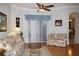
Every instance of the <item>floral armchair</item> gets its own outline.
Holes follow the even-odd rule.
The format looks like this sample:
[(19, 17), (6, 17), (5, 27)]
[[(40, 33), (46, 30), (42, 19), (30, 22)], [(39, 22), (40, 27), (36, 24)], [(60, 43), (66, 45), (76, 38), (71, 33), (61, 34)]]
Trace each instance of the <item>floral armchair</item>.
[(2, 46), (5, 46), (1, 48), (3, 48), (7, 51), (3, 54), (6, 56), (13, 56), (11, 55), (18, 56), (22, 56), (25, 50), (25, 44), (23, 40), (20, 35), (21, 34), (17, 34), (14, 36), (6, 36), (8, 37), (1, 39), (3, 40), (0, 40), (3, 44)]

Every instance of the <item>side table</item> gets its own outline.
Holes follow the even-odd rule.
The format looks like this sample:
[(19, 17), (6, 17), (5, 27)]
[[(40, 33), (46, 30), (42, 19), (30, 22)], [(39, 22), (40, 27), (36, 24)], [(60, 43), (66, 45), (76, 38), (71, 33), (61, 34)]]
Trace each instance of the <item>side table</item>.
[(4, 53), (7, 51), (5, 49), (1, 48), (0, 49), (0, 56), (4, 56)]

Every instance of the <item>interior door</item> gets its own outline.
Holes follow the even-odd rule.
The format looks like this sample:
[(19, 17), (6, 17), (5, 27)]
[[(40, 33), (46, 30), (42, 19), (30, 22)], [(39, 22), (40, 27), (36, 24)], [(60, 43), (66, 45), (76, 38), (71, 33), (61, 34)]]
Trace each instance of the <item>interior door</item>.
[(79, 45), (79, 14), (77, 14), (75, 18), (76, 18), (75, 21), (75, 43), (78, 43)]

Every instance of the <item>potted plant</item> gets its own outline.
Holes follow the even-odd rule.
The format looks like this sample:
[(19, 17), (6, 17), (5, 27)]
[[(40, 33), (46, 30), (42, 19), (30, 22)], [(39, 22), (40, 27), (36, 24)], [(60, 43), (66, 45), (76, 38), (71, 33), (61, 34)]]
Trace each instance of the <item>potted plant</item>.
[(21, 38), (23, 38), (23, 32), (20, 33)]

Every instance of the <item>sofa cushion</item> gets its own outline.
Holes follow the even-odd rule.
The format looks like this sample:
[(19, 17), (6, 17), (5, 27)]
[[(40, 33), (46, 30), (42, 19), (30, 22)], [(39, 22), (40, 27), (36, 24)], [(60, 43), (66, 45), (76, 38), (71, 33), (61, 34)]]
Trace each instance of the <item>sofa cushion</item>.
[(68, 37), (67, 36), (67, 35), (63, 33), (52, 33), (48, 35), (48, 39), (49, 39), (52, 40), (50, 39), (55, 40), (62, 40)]

